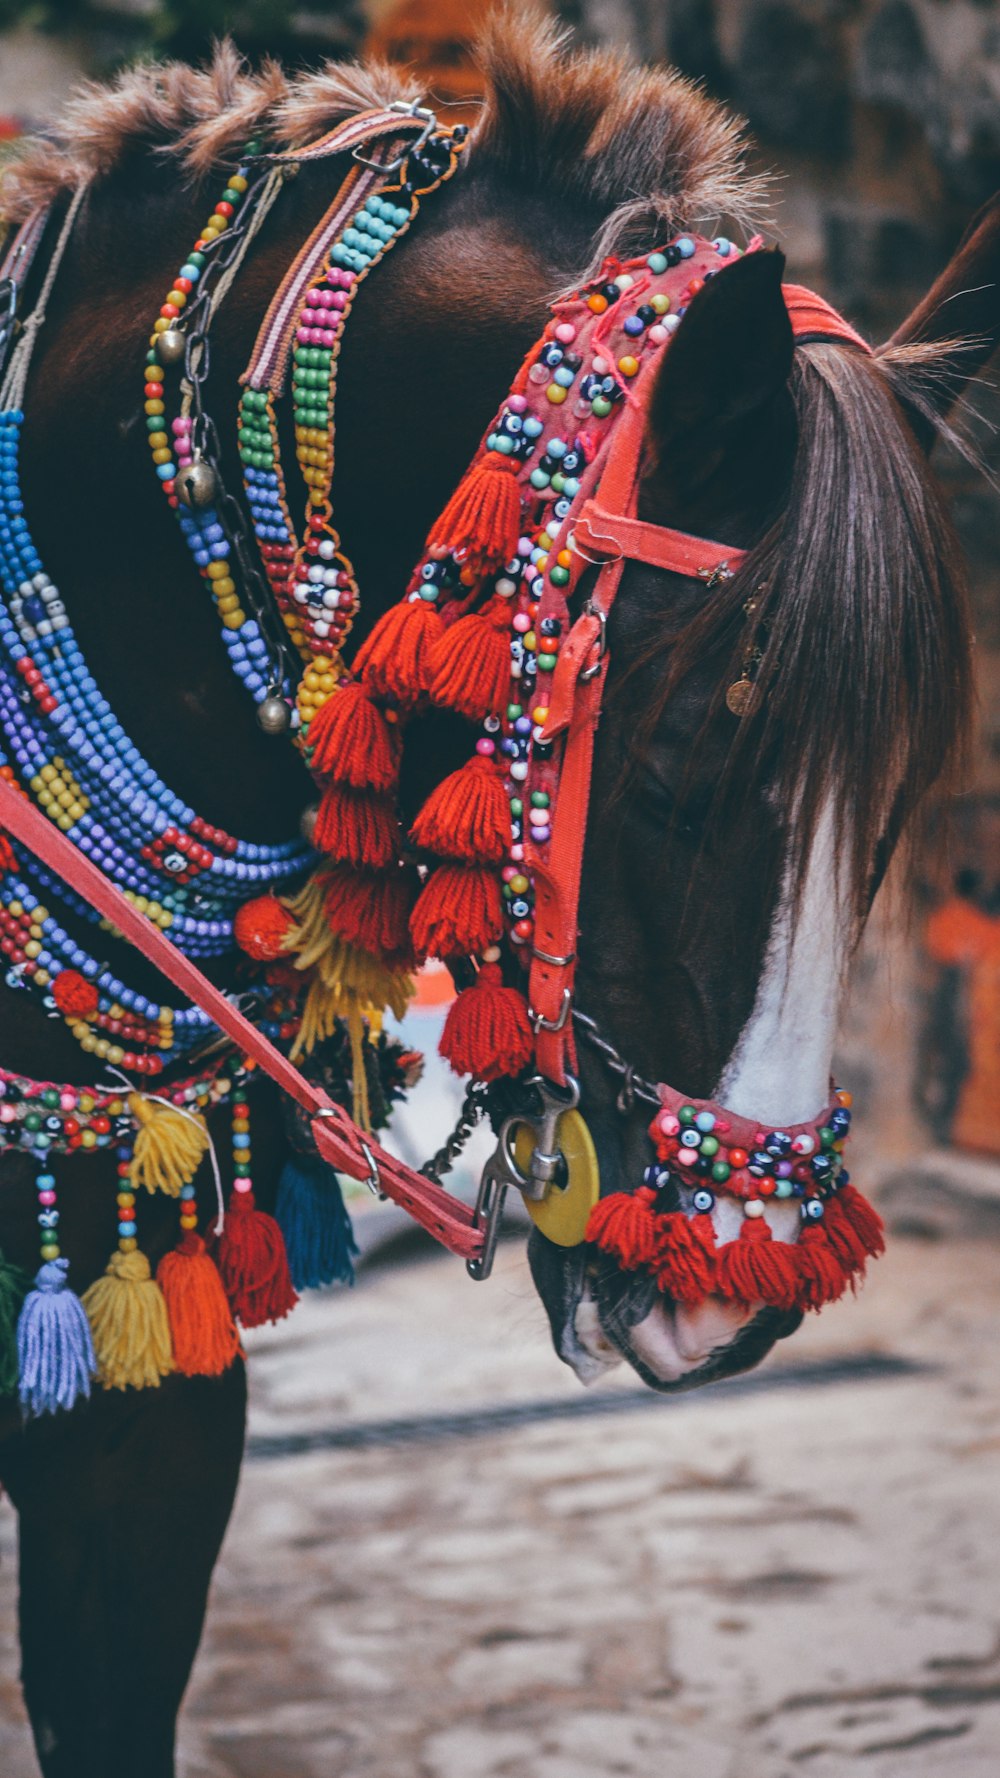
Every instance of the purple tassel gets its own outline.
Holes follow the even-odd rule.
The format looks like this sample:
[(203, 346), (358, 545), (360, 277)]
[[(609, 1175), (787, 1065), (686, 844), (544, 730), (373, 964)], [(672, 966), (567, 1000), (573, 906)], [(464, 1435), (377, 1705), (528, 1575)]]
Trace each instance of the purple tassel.
[(61, 1257), (42, 1264), (22, 1308), (17, 1327), (20, 1400), (26, 1415), (34, 1416), (72, 1407), (78, 1399), (88, 1397), (96, 1366), (90, 1327), (82, 1302), (67, 1286), (68, 1259)]

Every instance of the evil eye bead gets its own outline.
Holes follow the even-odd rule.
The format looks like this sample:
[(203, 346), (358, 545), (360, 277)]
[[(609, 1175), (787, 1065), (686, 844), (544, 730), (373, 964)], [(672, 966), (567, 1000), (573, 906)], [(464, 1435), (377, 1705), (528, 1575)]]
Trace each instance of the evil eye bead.
[(756, 1178), (762, 1177), (771, 1171), (772, 1163), (772, 1156), (765, 1150), (753, 1150), (748, 1161), (748, 1171)]
[(764, 1147), (767, 1153), (776, 1158), (782, 1158), (790, 1152), (792, 1147), (792, 1139), (787, 1132), (775, 1131), (768, 1134), (765, 1138)]
[(816, 1150), (816, 1140), (810, 1133), (804, 1132), (793, 1137), (791, 1146), (794, 1153), (799, 1156), (809, 1156)]
[(829, 1125), (834, 1131), (838, 1138), (846, 1135), (851, 1125), (851, 1112), (845, 1108), (839, 1106), (830, 1114)]
[(681, 1132), (680, 1139), (681, 1144), (686, 1148), (693, 1149), (699, 1149), (701, 1145), (701, 1138), (699, 1134), (695, 1129), (688, 1127)]
[(692, 1195), (692, 1206), (697, 1213), (704, 1214), (711, 1212), (715, 1205), (716, 1199), (714, 1193), (706, 1187), (699, 1187)]
[(802, 1203), (801, 1210), (803, 1220), (818, 1222), (824, 1217), (824, 1203), (819, 1198), (808, 1198)]
[(822, 1153), (814, 1156), (811, 1163), (811, 1171), (814, 1178), (821, 1181), (829, 1178), (833, 1170), (833, 1160), (831, 1156)]

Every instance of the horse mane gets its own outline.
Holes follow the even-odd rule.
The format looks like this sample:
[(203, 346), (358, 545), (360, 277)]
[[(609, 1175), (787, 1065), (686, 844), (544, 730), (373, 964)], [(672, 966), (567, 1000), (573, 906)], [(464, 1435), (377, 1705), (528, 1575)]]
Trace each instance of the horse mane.
[[(590, 265), (579, 268), (577, 280), (598, 269), (605, 254), (639, 252), (665, 233), (725, 216), (736, 226), (752, 227), (759, 221), (765, 182), (746, 170), (743, 125), (686, 79), (670, 69), (645, 69), (617, 50), (569, 50), (567, 33), (551, 20), (515, 5), (502, 7), (485, 25), (476, 53), (484, 84), (484, 107), (470, 147), (469, 164), (524, 188), (560, 195), (594, 213), (595, 235)], [(357, 111), (421, 97), (418, 82), (385, 62), (327, 63), (316, 72), (291, 77), (274, 60), (250, 71), (231, 41), (223, 41), (205, 68), (169, 62), (133, 66), (106, 83), (87, 82), (72, 96), (48, 136), (28, 140), (0, 178), (0, 214), (13, 222), (72, 187), (108, 176), (136, 152), (153, 149), (176, 158), (188, 177), (200, 180), (262, 130), (278, 146), (299, 146)]]
[(628, 777), (641, 761), (679, 684), (707, 658), (718, 662), (719, 690), (705, 720), (705, 731), (718, 716), (726, 685), (740, 675), (748, 641), (746, 602), (754, 599), (753, 634), (761, 649), (753, 713), (737, 727), (708, 819), (705, 841), (724, 843), (726, 819), (750, 783), (765, 782), (789, 843), (779, 866), (793, 919), (800, 911), (813, 842), (823, 821), (832, 819), (838, 888), (857, 938), (897, 840), (917, 838), (916, 817), (936, 783), (956, 779), (965, 761), (974, 702), (971, 624), (963, 564), (944, 497), (905, 417), (904, 405), (917, 401), (947, 349), (881, 347), (871, 357), (839, 344), (813, 342), (796, 348), (790, 385), (796, 412), (798, 441), (787, 506), (729, 582), (682, 628), (660, 633), (639, 664), (663, 663), (654, 698), (636, 737)]

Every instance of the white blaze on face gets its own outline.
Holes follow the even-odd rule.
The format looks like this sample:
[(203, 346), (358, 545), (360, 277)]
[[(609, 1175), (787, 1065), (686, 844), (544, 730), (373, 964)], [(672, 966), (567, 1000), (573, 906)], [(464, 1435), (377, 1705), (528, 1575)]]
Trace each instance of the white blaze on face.
[(832, 813), (828, 810), (820, 817), (813, 842), (798, 920), (793, 931), (787, 896), (783, 897), (774, 921), (753, 1011), (721, 1076), (714, 1097), (719, 1104), (764, 1126), (779, 1127), (808, 1121), (828, 1106), (830, 1070), (841, 1002), (848, 929), (836, 855)]

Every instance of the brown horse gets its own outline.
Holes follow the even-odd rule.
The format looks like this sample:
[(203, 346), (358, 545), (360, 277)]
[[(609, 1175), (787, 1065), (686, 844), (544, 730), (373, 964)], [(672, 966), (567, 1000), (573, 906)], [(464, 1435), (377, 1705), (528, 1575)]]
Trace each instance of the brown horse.
[[(750, 550), (767, 630), (761, 721), (737, 725), (721, 695), (743, 657), (744, 612), (730, 592), (630, 564), (613, 616), (611, 681), (598, 744), (584, 875), (578, 1002), (636, 1069), (773, 1122), (807, 1118), (824, 1102), (844, 965), (896, 840), (954, 754), (970, 707), (968, 621), (948, 523), (924, 457), (945, 412), (1000, 335), (1000, 208), (988, 209), (920, 309), (873, 359), (831, 344), (792, 345), (777, 251), (749, 255), (696, 297), (661, 372), (650, 416), (641, 516)], [(216, 170), (254, 132), (305, 142), (354, 109), (401, 95), (395, 75), (334, 69), (291, 85), (274, 68), (252, 79), (224, 49), (210, 71), (145, 70), (76, 103), (56, 144), (29, 152), (7, 183), (8, 214), (87, 178), (92, 185), (52, 299), (26, 402), (24, 498), (39, 545), (110, 705), (160, 775), (213, 822), (263, 841), (288, 837), (313, 790), (294, 752), (262, 734), (226, 667), (203, 593), (141, 451), (135, 370), (169, 275), (185, 254)], [(676, 76), (638, 71), (607, 55), (568, 59), (543, 29), (498, 24), (484, 47), (487, 108), (464, 167), (365, 291), (347, 335), (339, 384), (336, 505), (365, 596), (361, 634), (399, 594), (431, 521), (457, 482), (557, 290), (575, 285), (610, 253), (637, 252), (713, 213), (749, 222), (758, 200), (734, 122)], [(245, 1383), (239, 1366), (220, 1380), (170, 1378), (156, 1391), (102, 1394), (87, 1407), (22, 1428), (13, 1409), (3, 1420), (0, 1473), (21, 1516), (21, 1619), (25, 1694), (46, 1778), (164, 1778), (173, 1771), (174, 1722), (200, 1634), (207, 1587), (231, 1505), (242, 1453)], [(754, 1364), (795, 1318), (718, 1304), (687, 1312), (635, 1276), (533, 1237), (531, 1260), (559, 1353), (585, 1377), (623, 1356), (655, 1387), (689, 1386)], [(227, 463), (235, 462), (235, 388), (266, 303), (342, 176), (335, 164), (304, 169), (271, 217), (218, 319), (209, 389)], [(64, 1244), (79, 1289), (104, 1268), (112, 1164), (98, 1154), (61, 1167)], [(606, 1190), (634, 1182), (649, 1158), (642, 1115), (616, 1110), (616, 1082), (585, 1053), (582, 1096)], [(89, 1068), (66, 1033), (2, 987), (3, 1065), (37, 1078), (86, 1083)], [(468, 747), (462, 724), (428, 717), (408, 745), (404, 800), (414, 808)], [(26, 1267), (34, 1256), (33, 1187), (26, 1159), (3, 1157), (0, 1247)], [(284, 1152), (272, 1095), (260, 1089), (255, 1110), (255, 1176), (265, 1194)], [(143, 1239), (154, 1260), (173, 1243), (173, 1213), (151, 1204)], [(109, 939), (107, 953), (126, 980), (144, 984), (138, 962)]]

